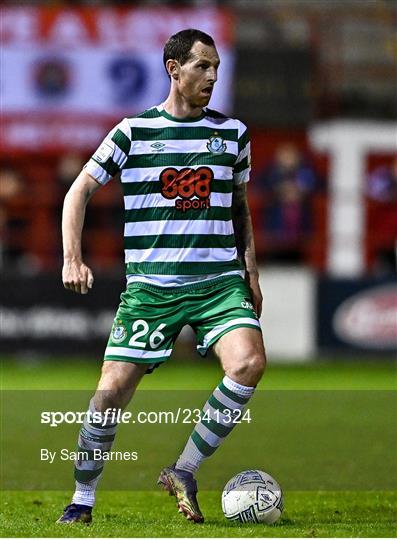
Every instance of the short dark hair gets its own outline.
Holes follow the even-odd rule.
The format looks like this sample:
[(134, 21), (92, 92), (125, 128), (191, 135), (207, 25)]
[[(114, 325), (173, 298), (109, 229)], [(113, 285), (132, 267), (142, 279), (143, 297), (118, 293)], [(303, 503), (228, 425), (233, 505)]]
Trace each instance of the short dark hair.
[(177, 60), (182, 65), (188, 61), (190, 57), (190, 51), (196, 41), (199, 41), (208, 46), (216, 47), (213, 38), (204, 32), (196, 29), (185, 29), (171, 36), (164, 45), (163, 62), (166, 69), (167, 60), (172, 59)]

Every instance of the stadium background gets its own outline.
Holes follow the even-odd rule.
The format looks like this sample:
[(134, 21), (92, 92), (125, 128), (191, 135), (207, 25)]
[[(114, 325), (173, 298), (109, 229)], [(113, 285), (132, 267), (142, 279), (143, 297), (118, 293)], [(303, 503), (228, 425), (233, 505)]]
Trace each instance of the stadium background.
[[(85, 404), (96, 382), (111, 322), (124, 284), (122, 241), (122, 197), (118, 181), (112, 182), (93, 196), (87, 211), (83, 245), (85, 261), (94, 269), (95, 288), (85, 297), (63, 290), (60, 224), (63, 197), (74, 178), (106, 133), (118, 120), (163, 100), (168, 86), (161, 61), (163, 43), (169, 35), (185, 27), (195, 26), (215, 36), (222, 62), (211, 107), (241, 118), (249, 127), (252, 140), (252, 175), (249, 192), (264, 299), (263, 326), (270, 366), (259, 388), (271, 392), (258, 398), (255, 410), (277, 410), (279, 414), (262, 417), (256, 448), (248, 450), (236, 435), (225, 452), (214, 458), (212, 484), (205, 489), (218, 489), (228, 476), (253, 463), (265, 444), (269, 451), (266, 466), (291, 493), (287, 498), (288, 518), (274, 535), (390, 535), (391, 489), (395, 489), (395, 393), (395, 355), (397, 342), (396, 297), (397, 175), (396, 10), (393, 1), (263, 0), (88, 2), (9, 2), (1, 8), (1, 43), (2, 49), (0, 159), (0, 226), (2, 387), (10, 394), (11, 407), (3, 399), (3, 463), (10, 464), (3, 479), (5, 489), (23, 491), (9, 499), (16, 508), (28, 500), (33, 516), (54, 518), (65, 501), (65, 492), (49, 495), (48, 489), (69, 490), (70, 464), (63, 465), (61, 485), (55, 487), (51, 471), (33, 467), (27, 477), (21, 464), (22, 428), (31, 428), (31, 445), (39, 444), (32, 422), (43, 401), (65, 407), (73, 403)], [(218, 383), (221, 372), (212, 356), (202, 361), (194, 352), (193, 334), (187, 329), (180, 336), (172, 360), (141, 383), (145, 391), (208, 390)], [(141, 519), (132, 531), (130, 522), (111, 530), (117, 534), (190, 536), (188, 529), (173, 529), (172, 512), (146, 526)], [(6, 511), (8, 535), (57, 536), (60, 532), (31, 521), (15, 520), (11, 507)], [(377, 472), (379, 494), (371, 522), (371, 501), (375, 500), (360, 480), (363, 470)], [(327, 509), (344, 514), (342, 490), (358, 491), (357, 508), (350, 525), (352, 494), (346, 498), (346, 514), (329, 523)], [(116, 467), (104, 489), (125, 489), (125, 469)], [(296, 495), (298, 490), (329, 490), (325, 503)], [(217, 499), (208, 494), (207, 513), (214, 499), (214, 519), (220, 518)], [(231, 535), (224, 528), (208, 528), (208, 536)], [(297, 424), (291, 413), (299, 406), (305, 421)], [(75, 430), (63, 431), (64, 445), (75, 439)], [(237, 534), (257, 537), (264, 532), (247, 528)], [(181, 439), (177, 434), (169, 439), (165, 452), (173, 455), (172, 441)], [(335, 460), (321, 461), (324, 444)], [(109, 524), (91, 534), (108, 536)], [(344, 434), (344, 451), (336, 446), (341, 430)], [(136, 497), (135, 503), (141, 512), (146, 499)], [(312, 392), (323, 390), (316, 407)], [(343, 472), (342, 478), (333, 478), (334, 467)], [(146, 476), (135, 489), (147, 489)], [(316, 474), (305, 477), (309, 462)], [(118, 513), (116, 495), (110, 512)], [(88, 390), (83, 396), (66, 392)], [(128, 448), (128, 435), (119, 444)], [(323, 529), (317, 523), (324, 512)], [(25, 489), (43, 490), (26, 495)]]
[[(212, 107), (240, 117), (249, 126), (252, 138), (252, 177), (249, 194), (265, 299), (263, 323), (269, 354), (274, 358), (307, 359), (328, 350), (391, 353), (396, 344), (395, 319), (396, 298), (390, 285), (395, 272), (396, 204), (396, 90), (396, 13), (391, 2), (238, 1), (234, 2), (163, 2), (119, 3), (115, 9), (110, 2), (30, 3), (16, 2), (3, 9), (2, 22), (3, 63), (1, 153), (1, 265), (4, 276), (3, 298), (3, 350), (70, 352), (77, 346), (100, 356), (122, 283), (122, 227), (121, 190), (115, 181), (95, 195), (88, 210), (84, 240), (85, 259), (94, 269), (98, 285), (89, 298), (72, 297), (59, 287), (61, 267), (60, 217), (63, 197), (73, 179), (109, 128), (125, 115), (132, 115), (165, 98), (168, 82), (161, 63), (162, 44), (169, 34), (192, 23), (214, 34), (223, 60)], [(376, 187), (385, 175), (388, 185), (381, 191)]]

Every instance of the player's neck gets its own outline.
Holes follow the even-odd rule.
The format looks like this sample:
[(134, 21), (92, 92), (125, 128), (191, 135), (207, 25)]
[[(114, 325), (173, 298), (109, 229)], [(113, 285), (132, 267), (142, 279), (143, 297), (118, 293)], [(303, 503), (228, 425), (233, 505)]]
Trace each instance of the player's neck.
[(193, 107), (180, 96), (170, 94), (168, 97), (163, 103), (164, 110), (170, 115), (176, 118), (196, 118), (200, 116), (203, 111), (203, 107)]

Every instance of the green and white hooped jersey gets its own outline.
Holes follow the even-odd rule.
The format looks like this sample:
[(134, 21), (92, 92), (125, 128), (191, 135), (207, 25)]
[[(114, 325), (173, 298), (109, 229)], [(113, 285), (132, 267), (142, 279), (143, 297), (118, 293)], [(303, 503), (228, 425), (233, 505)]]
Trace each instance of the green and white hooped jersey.
[(243, 267), (237, 256), (231, 212), (233, 185), (248, 182), (250, 167), (250, 144), (246, 126), (238, 120), (229, 118), (215, 111), (204, 109), (202, 115), (195, 119), (178, 119), (170, 116), (161, 105), (152, 108), (135, 117), (123, 119), (107, 136), (86, 165), (86, 171), (101, 184), (105, 184), (119, 171), (124, 194), (125, 214), (124, 241), (127, 282), (145, 282), (160, 286), (180, 286), (226, 275), (243, 274)]

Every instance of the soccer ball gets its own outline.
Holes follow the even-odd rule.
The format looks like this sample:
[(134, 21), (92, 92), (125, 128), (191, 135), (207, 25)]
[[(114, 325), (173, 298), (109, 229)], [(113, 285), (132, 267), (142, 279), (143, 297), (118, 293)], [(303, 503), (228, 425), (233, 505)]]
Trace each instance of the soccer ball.
[(283, 508), (283, 496), (281, 488), (277, 482), (268, 473), (258, 470), (246, 470), (233, 477), (226, 485), (222, 494), (222, 509), (226, 518), (232, 521), (237, 521), (243, 523), (260, 523), (273, 524), (280, 518)]

